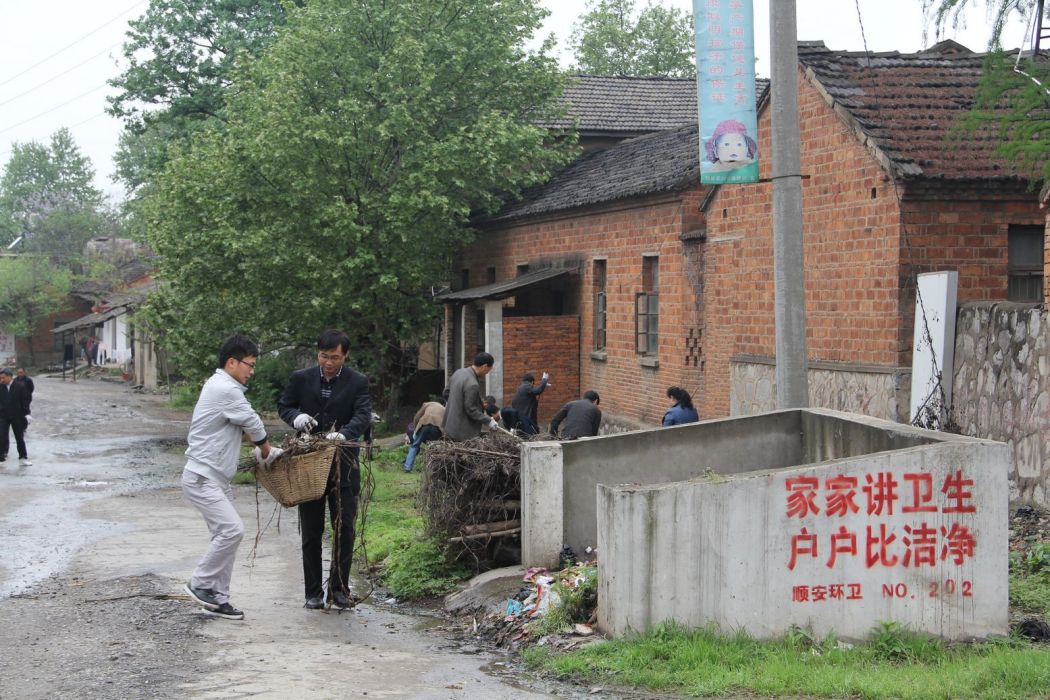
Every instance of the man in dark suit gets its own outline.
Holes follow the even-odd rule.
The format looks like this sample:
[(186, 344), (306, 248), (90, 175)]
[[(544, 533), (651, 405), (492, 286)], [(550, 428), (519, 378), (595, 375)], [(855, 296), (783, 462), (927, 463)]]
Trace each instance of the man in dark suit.
[(26, 373), (24, 368), (18, 367), (15, 371), (14, 383), (23, 385), (27, 390), (31, 401), (35, 386), (33, 380)]
[(584, 393), (581, 399), (568, 402), (553, 416), (550, 428), (551, 433), (556, 436), (564, 420), (563, 439), (596, 436), (599, 430), (602, 414), (599, 407), (600, 398), (597, 392), (590, 390)]
[(31, 466), (24, 438), (24, 433), (33, 420), (30, 411), (31, 396), (23, 385), (13, 381), (13, 372), (7, 367), (0, 369), (0, 463), (6, 460), (9, 448), (9, 429), (14, 433), (20, 466)]
[[(330, 329), (321, 333), (317, 341), (318, 365), (292, 373), (278, 403), (279, 416), (297, 431), (324, 435), (331, 441), (358, 441), (370, 427), (372, 413), (367, 376), (344, 365), (349, 349), (349, 338), (344, 332)], [(305, 590), (305, 607), (316, 610), (324, 607), (324, 585), (322, 569), (322, 543), (326, 498), (334, 533), (333, 551), (328, 582), (328, 604), (341, 609), (349, 607), (349, 579), (355, 534), (354, 528), (360, 483), (357, 447), (342, 446), (334, 459), (327, 494), (318, 500), (300, 504), (299, 509)]]
[(526, 436), (538, 434), (538, 397), (547, 388), (549, 377), (548, 372), (543, 372), (540, 385), (535, 387), (535, 376), (531, 373), (525, 373), (519, 386), (512, 400), (511, 404), (517, 415), (518, 425), (509, 427), (516, 427)]

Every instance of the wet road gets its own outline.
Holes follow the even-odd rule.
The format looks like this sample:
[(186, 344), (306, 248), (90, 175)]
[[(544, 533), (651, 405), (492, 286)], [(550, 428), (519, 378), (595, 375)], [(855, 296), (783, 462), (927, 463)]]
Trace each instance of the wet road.
[[(207, 532), (196, 511), (184, 503), (178, 487), (187, 416), (166, 410), (163, 397), (131, 393), (124, 385), (91, 380), (74, 383), (39, 377), (33, 404), (34, 424), (26, 437), (33, 466), (20, 468), (11, 458), (0, 472), (0, 629), (0, 697), (298, 697), (527, 698), (586, 695), (586, 690), (530, 680), (507, 659), (459, 644), (442, 631), (442, 620), (403, 614), (385, 605), (367, 603), (344, 615), (301, 608), (301, 571), (295, 510), (280, 511), (280, 526), (270, 520), (274, 507), (265, 492), (257, 506), (255, 487), (237, 487), (236, 501), (247, 529), (234, 576), (232, 598), (247, 614), (242, 623), (203, 616), (178, 590), (207, 544)], [(264, 531), (253, 560), (249, 556), (259, 527)]]

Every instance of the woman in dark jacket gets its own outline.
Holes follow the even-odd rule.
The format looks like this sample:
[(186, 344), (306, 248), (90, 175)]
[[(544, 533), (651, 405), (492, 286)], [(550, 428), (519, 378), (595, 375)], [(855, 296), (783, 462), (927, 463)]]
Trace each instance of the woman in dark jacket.
[(674, 403), (671, 407), (665, 414), (662, 421), (662, 426), (671, 426), (699, 421), (698, 413), (693, 406), (690, 394), (685, 389), (676, 386), (672, 386), (668, 388), (666, 393), (667, 397), (673, 399)]

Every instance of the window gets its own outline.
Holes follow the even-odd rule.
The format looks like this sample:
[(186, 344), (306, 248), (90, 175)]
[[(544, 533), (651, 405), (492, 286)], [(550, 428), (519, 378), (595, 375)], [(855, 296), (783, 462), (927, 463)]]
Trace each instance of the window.
[(470, 289), (470, 269), (462, 269), (460, 276), (460, 289)]
[(496, 267), (490, 265), (487, 269), (487, 284), (492, 284), (496, 282)]
[(656, 354), (658, 347), (658, 268), (659, 258), (655, 256), (644, 256), (642, 262), (642, 291), (636, 295), (636, 353), (649, 355)]
[(529, 272), (529, 264), (520, 264), (516, 266), (516, 276), (521, 276)]
[(1044, 230), (1043, 226), (1033, 226), (1011, 225), (1008, 230), (1008, 300), (1018, 302), (1041, 302), (1043, 297), (1043, 264)]
[[(61, 333), (52, 334), (52, 350), (56, 352), (63, 351), (64, 347), (65, 334)], [(57, 328), (65, 323), (64, 321), (53, 321), (53, 328)]]
[(606, 316), (607, 308), (606, 285), (607, 260), (593, 260), (593, 269), (594, 311), (594, 335), (593, 350), (604, 350), (606, 346)]
[(484, 309), (478, 309), (475, 313), (476, 353), (485, 352), (486, 328), (486, 314)]

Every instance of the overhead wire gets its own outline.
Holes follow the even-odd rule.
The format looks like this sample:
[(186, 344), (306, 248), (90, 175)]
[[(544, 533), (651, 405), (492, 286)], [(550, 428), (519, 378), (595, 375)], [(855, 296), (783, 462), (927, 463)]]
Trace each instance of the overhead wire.
[(0, 86), (5, 85), (22, 76), (55, 57), (61, 54), (120, 19), (139, 6), (149, 1), (147, 0), (140, 0), (121, 12), (121, 13), (77, 39), (17, 73), (1, 81)]
[(94, 59), (107, 53), (116, 47), (120, 45), (121, 41), (116, 43), (93, 55), (88, 58), (84, 59), (71, 67), (55, 75), (0, 103), (0, 108), (34, 92), (40, 88), (45, 86), (83, 66)]
[(108, 83), (102, 83), (68, 100), (24, 120), (0, 129), (0, 134), (3, 134), (53, 112), (67, 105), (108, 86)]

